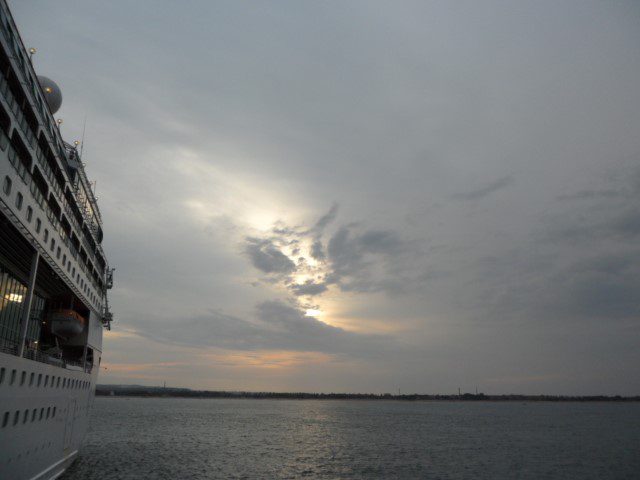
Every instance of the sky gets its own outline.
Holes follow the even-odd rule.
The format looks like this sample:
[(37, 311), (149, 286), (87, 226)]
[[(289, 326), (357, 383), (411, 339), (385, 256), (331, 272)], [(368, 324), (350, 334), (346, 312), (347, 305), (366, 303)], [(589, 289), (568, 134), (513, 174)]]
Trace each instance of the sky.
[(86, 120), (83, 155), (89, 177), (95, 181), (105, 232), (104, 248), (115, 271), (115, 286), (109, 295), (116, 322), (105, 336), (100, 382), (253, 391), (453, 393), (478, 390), (486, 393), (640, 395), (640, 27), (640, 4), (634, 1), (324, 1), (215, 1), (10, 1), (26, 47), (36, 47), (35, 70), (55, 80), (63, 90), (62, 133), (67, 141), (80, 140)]

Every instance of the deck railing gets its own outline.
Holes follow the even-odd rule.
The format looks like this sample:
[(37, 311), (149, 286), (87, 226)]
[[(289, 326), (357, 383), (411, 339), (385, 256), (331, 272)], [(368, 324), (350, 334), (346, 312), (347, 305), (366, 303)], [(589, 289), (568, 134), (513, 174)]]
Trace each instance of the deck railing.
[[(94, 365), (90, 364), (83, 365), (83, 361), (78, 361), (55, 357), (39, 350), (25, 347), (24, 352), (24, 358), (62, 368), (66, 368), (69, 366), (76, 367), (82, 369), (87, 373), (91, 373)], [(0, 339), (0, 352), (16, 356), (18, 355), (18, 343), (5, 339)]]

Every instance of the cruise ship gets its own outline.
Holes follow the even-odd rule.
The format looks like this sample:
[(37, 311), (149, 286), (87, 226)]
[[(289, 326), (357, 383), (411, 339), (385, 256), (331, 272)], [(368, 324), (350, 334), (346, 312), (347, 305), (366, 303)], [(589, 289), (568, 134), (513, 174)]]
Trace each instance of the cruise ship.
[(62, 101), (61, 92), (54, 82), (35, 73), (32, 62), (33, 49), (26, 50), (5, 0), (0, 0), (0, 480), (53, 479), (59, 477), (75, 459), (86, 432), (101, 361), (103, 328), (110, 328), (111, 318), (106, 293), (113, 285), (113, 270), (109, 268), (101, 243), (103, 238), (102, 220), (93, 189), (84, 169), (79, 142), (66, 143), (60, 135), (60, 122), (54, 116)]

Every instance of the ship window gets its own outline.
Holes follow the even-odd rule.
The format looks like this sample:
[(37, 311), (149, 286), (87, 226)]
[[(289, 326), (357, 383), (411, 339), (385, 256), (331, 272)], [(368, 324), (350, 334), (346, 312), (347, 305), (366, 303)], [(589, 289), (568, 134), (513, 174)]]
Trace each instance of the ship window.
[(42, 374), (39, 374), (38, 376), (37, 387), (40, 387), (42, 380)]
[(14, 426), (17, 425), (19, 418), (19, 414), (20, 414), (19, 410), (16, 410), (14, 415), (13, 424)]
[(63, 261), (62, 259), (63, 267), (66, 263), (66, 254), (63, 255)]
[(30, 376), (30, 379), (29, 386), (33, 386), (35, 374), (32, 372)]
[(56, 414), (56, 408), (54, 405), (52, 412), (52, 418), (54, 418)]
[(21, 209), (23, 205), (23, 201), (24, 199), (22, 193), (18, 192), (16, 196), (15, 205), (18, 210), (22, 210)]
[(20, 386), (23, 386), (26, 380), (26, 371), (22, 371), (21, 375)]
[(46, 375), (45, 378), (44, 383), (44, 387), (47, 387), (49, 378), (49, 375)]
[(1, 368), (0, 369), (0, 384), (2, 384), (4, 380), (5, 374), (5, 368), (3, 367)]
[(13, 385), (15, 381), (16, 377), (16, 369), (13, 369), (12, 372), (10, 381), (10, 385)]
[(36, 221), (36, 232), (39, 233), (41, 229), (41, 224), (42, 224), (40, 219), (38, 218)]
[(55, 239), (52, 238), (51, 241), (50, 246), (50, 250), (53, 252), (55, 248)]
[(46, 416), (47, 420), (50, 416), (50, 413), (51, 407), (47, 407)]
[(72, 277), (76, 276), (75, 275), (75, 266), (72, 270)]
[(43, 418), (44, 412), (44, 408), (41, 408), (39, 418), (39, 420), (42, 420)]
[(3, 183), (3, 192), (7, 195), (9, 195), (11, 191), (12, 183), (11, 178), (10, 180), (9, 176), (6, 176)]
[(57, 259), (60, 259), (61, 253), (61, 249), (59, 246), (57, 249), (56, 255)]
[(56, 388), (59, 388), (60, 386), (60, 382), (61, 378), (59, 377), (58, 376)]
[(29, 410), (25, 410), (23, 416), (23, 423), (26, 423), (28, 419)]
[(36, 418), (37, 413), (37, 409), (33, 409), (32, 411), (32, 415), (31, 422), (34, 422)]
[(31, 222), (33, 213), (33, 210), (31, 206), (28, 206), (26, 212), (26, 217), (28, 222)]
[(44, 241), (46, 242), (48, 241), (49, 233), (48, 229), (45, 229), (44, 232)]
[(8, 411), (4, 413), (2, 426), (3, 428), (7, 426), (9, 419), (10, 414)]

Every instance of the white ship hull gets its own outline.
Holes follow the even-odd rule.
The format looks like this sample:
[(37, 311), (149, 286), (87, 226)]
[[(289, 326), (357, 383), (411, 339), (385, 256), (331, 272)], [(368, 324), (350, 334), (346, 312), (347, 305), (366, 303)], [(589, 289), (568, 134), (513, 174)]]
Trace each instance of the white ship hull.
[[(93, 403), (98, 372), (97, 366), (91, 373), (54, 366), (0, 352), (0, 369), (4, 369), (4, 377), (0, 387), (0, 479), (55, 479), (71, 464), (76, 457), (87, 430), (90, 411)], [(4, 426), (5, 416), (8, 422)]]

